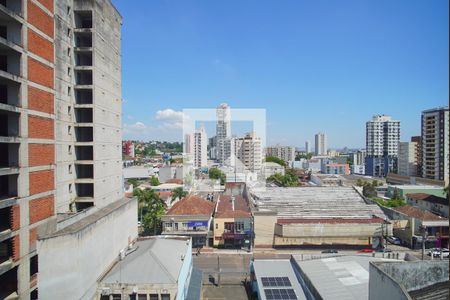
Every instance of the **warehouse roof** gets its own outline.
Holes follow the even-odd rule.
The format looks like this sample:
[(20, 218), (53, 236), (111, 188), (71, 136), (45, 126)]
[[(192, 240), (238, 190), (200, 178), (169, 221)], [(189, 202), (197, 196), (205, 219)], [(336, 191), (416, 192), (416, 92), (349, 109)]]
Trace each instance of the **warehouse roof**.
[(272, 187), (257, 187), (249, 189), (249, 194), (257, 211), (266, 211), (268, 210), (276, 212), (280, 219), (322, 219), (345, 218), (353, 218), (360, 219), (364, 218), (371, 219), (375, 216), (381, 218), (385, 218), (384, 214), (378, 205), (371, 204), (367, 204), (359, 193), (351, 187), (294, 187), (290, 188)]

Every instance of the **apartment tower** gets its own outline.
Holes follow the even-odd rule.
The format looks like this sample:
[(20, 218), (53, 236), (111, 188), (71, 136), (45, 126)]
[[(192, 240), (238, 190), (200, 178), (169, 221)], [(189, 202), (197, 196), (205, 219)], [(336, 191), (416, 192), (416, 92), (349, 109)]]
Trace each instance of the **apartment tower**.
[[(90, 295), (87, 291), (105, 268), (113, 262), (121, 248), (126, 247), (138, 230), (124, 226), (117, 232), (111, 222), (122, 222), (126, 214), (130, 218), (136, 200), (123, 200), (121, 165), (121, 102), (120, 37), (121, 17), (109, 0), (0, 0), (0, 143), (0, 277), (0, 298), (40, 299), (79, 298)], [(98, 237), (98, 248), (88, 247), (87, 239), (99, 233), (100, 222), (111, 230)], [(87, 269), (86, 262), (99, 268)], [(75, 272), (84, 276), (71, 277)], [(102, 257), (96, 257), (94, 253), (102, 253)]]
[[(247, 133), (244, 137), (234, 138), (234, 156), (238, 161), (234, 164), (239, 172), (247, 171), (254, 172), (258, 172), (261, 170), (262, 162), (262, 144), (261, 139), (257, 136), (255, 132), (250, 132), (252, 133)], [(243, 170), (240, 169), (243, 168)]]
[(208, 155), (207, 151), (208, 141), (206, 131), (203, 125), (199, 129), (190, 134), (186, 134), (185, 139), (185, 151), (188, 156), (193, 163), (194, 168), (201, 168), (207, 166), (207, 159)]
[(232, 152), (231, 137), (231, 110), (227, 103), (222, 103), (217, 107), (216, 112), (217, 121), (216, 126), (216, 141), (217, 161), (222, 164), (225, 164), (230, 157)]
[(393, 120), (390, 116), (382, 115), (375, 115), (370, 121), (366, 122), (366, 148), (365, 169), (366, 175), (375, 176), (386, 176), (389, 172), (396, 171), (397, 169), (398, 148), (400, 136), (400, 121)]
[(274, 145), (276, 146), (267, 147), (266, 150), (266, 155), (269, 156), (274, 156), (279, 158), (287, 162), (294, 161), (295, 159), (295, 147), (290, 146)]
[(405, 176), (417, 176), (417, 170), (418, 166), (417, 161), (417, 146), (416, 142), (399, 142), (398, 163), (398, 174)]
[(421, 124), (422, 130), (422, 176), (426, 178), (445, 181), (448, 185), (449, 175), (449, 107), (442, 107), (423, 111)]
[(316, 156), (327, 155), (327, 137), (326, 135), (322, 133), (319, 133), (315, 135), (315, 154)]

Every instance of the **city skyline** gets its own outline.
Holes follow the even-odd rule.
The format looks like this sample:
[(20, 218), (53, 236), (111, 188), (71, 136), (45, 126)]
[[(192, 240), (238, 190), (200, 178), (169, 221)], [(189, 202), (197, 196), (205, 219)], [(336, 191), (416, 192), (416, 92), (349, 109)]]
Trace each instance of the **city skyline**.
[[(402, 122), (401, 141), (407, 141), (412, 136), (420, 134), (420, 117), (423, 110), (446, 105), (448, 100), (448, 3), (444, 1), (428, 3), (409, 1), (368, 3), (357, 1), (347, 1), (328, 4), (287, 2), (274, 14), (276, 4), (270, 2), (226, 3), (202, 3), (191, 1), (180, 3), (152, 2), (139, 5), (117, 0), (115, 4), (124, 16), (123, 36), (125, 46), (123, 50), (124, 96), (124, 138), (183, 140), (178, 121), (183, 108), (212, 108), (225, 101), (233, 108), (266, 108), (268, 124), (267, 128), (268, 144), (290, 144), (302, 147), (305, 140), (312, 140), (315, 133), (321, 131), (328, 135), (330, 148), (348, 147), (363, 148), (365, 139), (365, 121), (376, 114), (387, 114)], [(147, 11), (145, 18), (138, 15), (137, 9)], [(148, 53), (145, 60), (138, 58), (141, 51)], [(148, 28), (145, 34), (141, 33), (140, 27)], [(351, 130), (342, 135), (347, 128)]]

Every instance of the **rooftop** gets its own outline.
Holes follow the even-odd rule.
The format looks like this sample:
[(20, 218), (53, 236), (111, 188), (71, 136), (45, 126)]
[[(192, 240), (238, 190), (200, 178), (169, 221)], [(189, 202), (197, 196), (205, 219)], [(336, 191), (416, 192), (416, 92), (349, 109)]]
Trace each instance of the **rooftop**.
[(437, 196), (424, 193), (410, 193), (405, 195), (408, 197), (414, 200), (423, 200), (432, 203), (437, 204), (444, 205), (448, 206), (449, 204), (448, 200), (446, 198), (440, 197)]
[(190, 249), (190, 238), (186, 237), (159, 237), (139, 240), (135, 245), (123, 259), (118, 261), (108, 273), (103, 278), (101, 282), (105, 284), (114, 284), (118, 283), (133, 284), (177, 284), (178, 279), (183, 263), (184, 256)]
[(245, 198), (239, 195), (235, 196), (221, 195), (218, 200), (215, 215), (216, 218), (246, 218), (251, 217), (250, 207), (249, 209), (248, 203)]
[(441, 189), (443, 188), (439, 186), (427, 185), (388, 185), (393, 188), (404, 189), (421, 189), (419, 190), (426, 189)]
[(294, 258), (299, 268), (302, 277), (307, 277), (309, 284), (306, 284), (310, 290), (316, 290), (322, 299), (345, 299), (349, 300), (354, 299), (368, 299), (369, 291), (369, 263), (372, 261), (382, 261), (383, 259), (362, 255), (358, 255), (338, 256), (302, 261), (300, 256), (294, 254)]
[(386, 218), (384, 214), (378, 205), (371, 204), (367, 204), (359, 193), (351, 187), (290, 187), (292, 188), (268, 187), (265, 188), (257, 187), (248, 191), (257, 210), (262, 211), (275, 211), (280, 219), (328, 219), (339, 218), (372, 219), (374, 215), (380, 218)]
[(275, 287), (269, 286), (264, 286), (262, 282), (262, 277), (287, 277), (290, 283), (290, 286), (284, 286), (281, 288), (293, 289), (298, 299), (307, 299), (301, 287), (295, 274), (290, 259), (255, 259), (253, 263), (253, 267), (258, 285), (259, 290), (258, 290), (261, 300), (266, 300), (267, 298), (264, 291), (267, 289), (280, 288), (280, 286)]
[(215, 204), (212, 202), (195, 195), (188, 195), (188, 196), (177, 202), (170, 208), (166, 215), (212, 215), (214, 208)]
[(447, 219), (441, 217), (428, 211), (427, 211), (413, 206), (407, 205), (406, 205), (398, 207), (392, 209), (394, 210), (410, 217), (411, 217), (422, 220), (423, 221), (446, 221)]
[(277, 222), (279, 224), (335, 224), (348, 224), (375, 223), (380, 224), (384, 222), (384, 219), (376, 217), (372, 218), (349, 218), (345, 219), (341, 218), (331, 218), (323, 219), (325, 218), (319, 219), (278, 219)]

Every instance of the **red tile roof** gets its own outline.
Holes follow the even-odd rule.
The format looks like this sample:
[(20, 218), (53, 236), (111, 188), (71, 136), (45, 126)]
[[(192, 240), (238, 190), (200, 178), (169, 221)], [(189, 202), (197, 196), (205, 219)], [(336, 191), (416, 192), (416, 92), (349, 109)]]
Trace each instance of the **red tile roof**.
[(385, 221), (381, 218), (376, 217), (372, 218), (351, 218), (353, 219), (347, 218), (325, 218), (303, 219), (279, 219), (277, 220), (277, 224), (285, 225), (286, 224), (347, 224), (352, 223), (350, 224), (373, 223), (382, 223)]
[(177, 202), (170, 208), (166, 215), (212, 215), (214, 210), (215, 204), (209, 201), (197, 196), (192, 195), (188, 195), (188, 196)]
[(170, 191), (160, 191), (162, 192), (158, 192), (158, 193), (161, 199), (162, 198), (167, 198), (172, 196), (172, 192)]
[(232, 201), (232, 197), (227, 195), (221, 195), (218, 200), (216, 212), (215, 217), (218, 218), (247, 218), (251, 217), (250, 209), (247, 202), (245, 198), (241, 196), (234, 196), (234, 211), (233, 208)]
[(182, 184), (183, 184), (183, 180), (182, 179), (172, 178), (174, 179), (170, 179), (165, 182), (166, 183)]
[(404, 205), (404, 206), (393, 208), (393, 210), (411, 217), (425, 221), (439, 221), (448, 220), (444, 218), (443, 218), (428, 211), (412, 206), (408, 205)]

